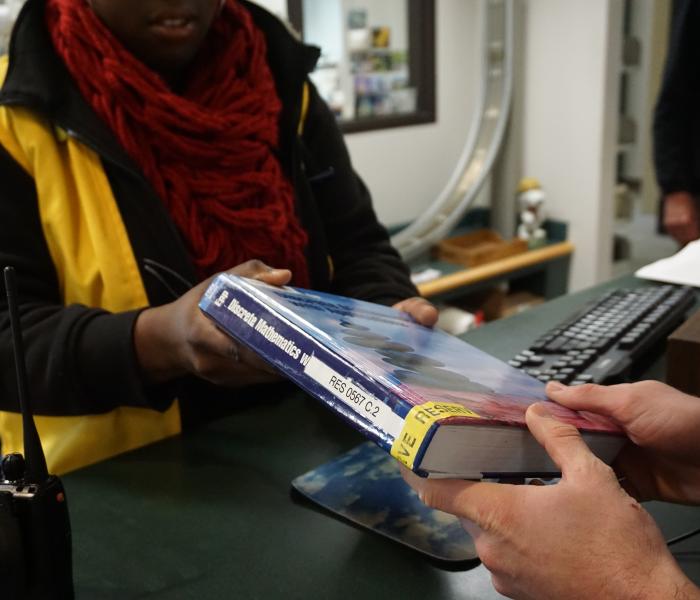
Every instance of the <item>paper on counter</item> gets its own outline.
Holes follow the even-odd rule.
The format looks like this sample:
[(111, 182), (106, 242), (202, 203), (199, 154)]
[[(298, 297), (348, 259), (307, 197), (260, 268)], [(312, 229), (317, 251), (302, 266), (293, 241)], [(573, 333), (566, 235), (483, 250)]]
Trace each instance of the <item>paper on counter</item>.
[(637, 270), (635, 275), (640, 278), (670, 283), (700, 287), (700, 239), (688, 244), (673, 256), (656, 261)]

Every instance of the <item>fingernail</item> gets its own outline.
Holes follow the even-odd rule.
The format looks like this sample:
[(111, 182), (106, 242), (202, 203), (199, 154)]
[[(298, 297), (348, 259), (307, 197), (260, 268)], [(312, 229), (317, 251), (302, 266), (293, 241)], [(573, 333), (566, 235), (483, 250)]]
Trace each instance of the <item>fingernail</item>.
[(554, 392), (558, 392), (562, 391), (568, 387), (559, 382), (553, 381), (551, 381), (547, 383), (546, 389), (549, 391)]
[(549, 410), (545, 403), (537, 403), (532, 405), (531, 405), (529, 410), (536, 414), (538, 416), (543, 417), (547, 417), (552, 418), (552, 414)]

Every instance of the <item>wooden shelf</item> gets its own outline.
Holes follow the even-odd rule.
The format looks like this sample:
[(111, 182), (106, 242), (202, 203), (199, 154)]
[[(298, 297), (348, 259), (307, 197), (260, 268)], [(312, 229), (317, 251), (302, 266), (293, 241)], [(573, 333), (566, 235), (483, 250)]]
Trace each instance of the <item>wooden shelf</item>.
[(418, 289), (424, 297), (434, 296), (472, 285), (530, 267), (573, 254), (574, 248), (572, 242), (564, 241), (555, 243), (517, 255), (472, 268), (468, 268), (444, 275), (438, 278), (418, 285)]

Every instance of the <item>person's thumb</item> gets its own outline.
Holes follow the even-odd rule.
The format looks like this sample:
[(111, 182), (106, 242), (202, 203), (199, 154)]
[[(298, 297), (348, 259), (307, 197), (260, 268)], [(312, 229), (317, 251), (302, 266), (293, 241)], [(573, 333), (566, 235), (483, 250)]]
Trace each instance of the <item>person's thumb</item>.
[(540, 402), (530, 406), (526, 413), (526, 421), (529, 429), (535, 438), (545, 449), (553, 461), (559, 468), (564, 479), (579, 476), (586, 472), (593, 462), (600, 461), (592, 453), (582, 438), (578, 430), (572, 425), (558, 421), (551, 414), (545, 402)]

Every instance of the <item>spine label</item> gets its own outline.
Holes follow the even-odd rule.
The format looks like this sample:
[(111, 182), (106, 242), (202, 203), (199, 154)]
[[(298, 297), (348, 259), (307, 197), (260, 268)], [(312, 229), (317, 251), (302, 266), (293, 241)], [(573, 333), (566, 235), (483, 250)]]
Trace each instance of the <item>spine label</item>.
[(389, 406), (363, 389), (351, 379), (343, 376), (314, 356), (311, 356), (305, 366), (304, 372), (334, 396), (376, 426), (382, 429), (395, 438), (400, 434), (404, 423), (403, 419), (393, 412)]
[(413, 407), (406, 416), (402, 431), (396, 437), (391, 449), (391, 455), (410, 469), (414, 469), (416, 458), (423, 444), (424, 439), (435, 423), (443, 419), (456, 416), (474, 418), (482, 418), (478, 414), (461, 405), (453, 403), (445, 403), (428, 402)]

